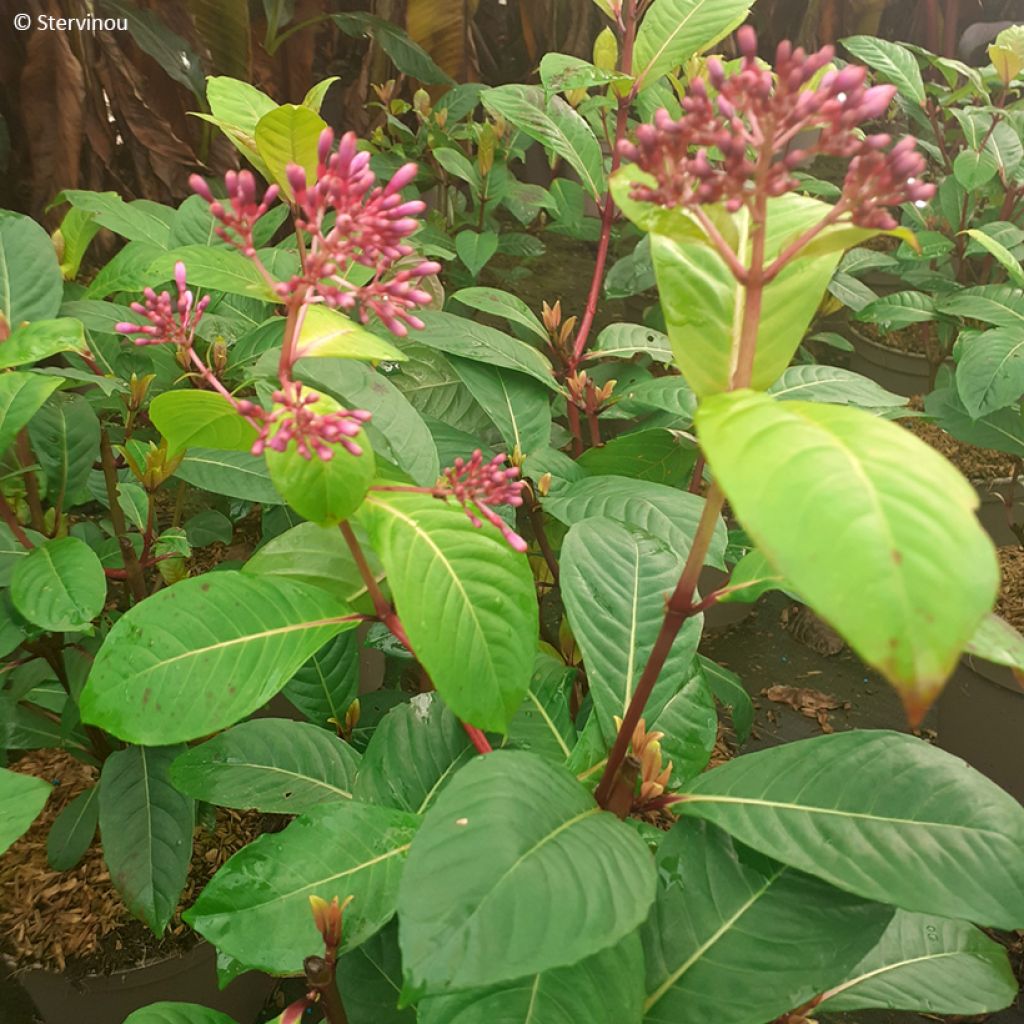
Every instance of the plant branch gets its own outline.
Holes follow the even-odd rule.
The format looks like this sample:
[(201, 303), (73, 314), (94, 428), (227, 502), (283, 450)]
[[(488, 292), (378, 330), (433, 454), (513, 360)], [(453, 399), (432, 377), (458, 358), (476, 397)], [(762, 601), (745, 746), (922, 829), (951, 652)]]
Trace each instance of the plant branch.
[(147, 588), (143, 571), (128, 533), (123, 512), (119, 503), (117, 473), (112, 449), (107, 430), (102, 428), (100, 438), (100, 450), (102, 467), (110, 510), (111, 519), (121, 550), (128, 582), (136, 603), (147, 598)]
[(716, 483), (710, 489), (681, 575), (674, 591), (667, 603), (664, 619), (615, 739), (603, 774), (594, 794), (598, 804), (608, 810), (616, 790), (621, 766), (627, 754), (633, 733), (643, 714), (644, 708), (668, 657), (675, 639), (686, 620), (698, 613), (693, 598), (700, 572), (704, 564), (724, 502), (724, 495)]
[(13, 510), (2, 493), (0, 493), (0, 518), (2, 518), (20, 545), (27, 550), (32, 550), (34, 546), (18, 521), (16, 516)]
[[(40, 533), (44, 533), (44, 520), (38, 483), (34, 472), (26, 472), (25, 477), (26, 500), (29, 508), (31, 525), (33, 529)], [(21, 466), (26, 470), (35, 464), (26, 429), (22, 429), (18, 435), (16, 443), (16, 455)]]
[(324, 1019), (330, 1024), (348, 1024), (348, 1019), (336, 981), (336, 963), (318, 955), (305, 958), (303, 965), (306, 981), (310, 988), (318, 993), (320, 1004), (324, 1012)]

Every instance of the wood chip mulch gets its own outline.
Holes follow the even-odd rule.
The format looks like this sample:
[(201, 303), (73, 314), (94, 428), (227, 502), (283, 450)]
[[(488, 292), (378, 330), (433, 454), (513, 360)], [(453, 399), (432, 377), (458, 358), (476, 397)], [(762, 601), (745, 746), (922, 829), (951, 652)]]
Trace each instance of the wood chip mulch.
[(772, 702), (785, 704), (804, 716), (816, 720), (823, 734), (835, 732), (828, 713), (839, 710), (850, 710), (852, 706), (849, 701), (841, 701), (837, 698), (816, 689), (777, 684), (762, 690), (760, 694)]
[(134, 920), (113, 886), (97, 839), (75, 867), (65, 872), (54, 871), (47, 862), (46, 843), (52, 821), (68, 802), (97, 781), (98, 769), (82, 764), (63, 751), (43, 750), (31, 752), (16, 763), (15, 770), (47, 779), (56, 785), (45, 809), (27, 833), (0, 858), (0, 951), (9, 968), (22, 969), (39, 966), (78, 974), (128, 968), (155, 956), (194, 945), (196, 937), (180, 918), (180, 911), (190, 905), (211, 876), (229, 857), (265, 830), (265, 814), (218, 809), (214, 829), (196, 828), (189, 882), (163, 940), (157, 941), (141, 922)]
[(1024, 549), (1017, 545), (999, 547), (998, 551), (1002, 580), (1001, 589), (995, 611), (999, 615), (1019, 630), (1024, 630)]

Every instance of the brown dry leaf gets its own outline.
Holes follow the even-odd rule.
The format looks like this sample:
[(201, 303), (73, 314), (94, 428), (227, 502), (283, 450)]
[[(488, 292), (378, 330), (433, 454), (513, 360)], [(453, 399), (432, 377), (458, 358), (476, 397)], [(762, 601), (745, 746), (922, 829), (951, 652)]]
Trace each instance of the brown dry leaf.
[(479, 0), (407, 0), (406, 15), (406, 28), (409, 36), (430, 54), (436, 64), (456, 81), (464, 82), (476, 78), (470, 42), (470, 25)]
[(832, 733), (834, 730), (829, 718), (829, 712), (837, 710), (849, 710), (851, 706), (849, 702), (844, 702), (833, 696), (815, 689), (776, 684), (761, 691), (761, 695), (776, 703), (785, 704), (806, 717), (816, 720), (823, 733)]

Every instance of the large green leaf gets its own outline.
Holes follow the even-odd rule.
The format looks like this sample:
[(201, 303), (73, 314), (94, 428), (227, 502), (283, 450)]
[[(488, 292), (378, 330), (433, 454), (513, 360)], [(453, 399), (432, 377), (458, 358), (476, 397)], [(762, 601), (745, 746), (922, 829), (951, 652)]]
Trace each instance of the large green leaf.
[(477, 361), (452, 356), (449, 361), (466, 386), (498, 428), (509, 452), (518, 452), (525, 456), (548, 447), (551, 439), (551, 393), (536, 381), (522, 374), (487, 365)]
[(224, 953), (249, 966), (271, 973), (295, 973), (301, 971), (303, 958), (324, 948), (309, 909), (309, 896), (354, 898), (344, 915), (343, 950), (352, 949), (379, 930), (394, 913), (399, 881), (412, 837), (420, 821), (413, 814), (347, 801), (310, 810), (278, 834), (261, 836), (230, 858), (206, 887), (195, 904), (183, 915), (189, 924)]
[(938, 312), (982, 321), (997, 327), (1014, 328), (1019, 329), (1024, 327), (1024, 290), (1006, 284), (998, 285), (986, 285), (954, 291), (950, 296), (941, 300), (937, 307)]
[(0, 212), (0, 314), (10, 327), (14, 328), (26, 321), (45, 320), (56, 316), (62, 299), (63, 281), (56, 253), (52, 242), (46, 231), (29, 217), (6, 210)]
[(860, 35), (842, 39), (843, 46), (856, 58), (880, 74), (898, 88), (901, 95), (919, 106), (925, 105), (925, 89), (920, 69), (914, 54), (901, 45), (872, 36)]
[(283, 696), (315, 725), (334, 730), (344, 723), (346, 712), (358, 695), (360, 679), (360, 639), (355, 631), (337, 635), (295, 672), (282, 691)]
[(600, 199), (605, 189), (604, 163), (600, 145), (587, 121), (559, 96), (551, 96), (541, 87), (518, 84), (509, 84), (485, 90), (480, 96), (484, 106), (492, 113), (501, 115), (514, 127), (564, 159), (577, 172), (584, 187), (594, 199)]
[(1024, 840), (1024, 809), (1009, 795), (961, 761), (912, 736), (884, 731), (854, 731), (822, 736), (747, 755), (704, 774), (689, 784), (677, 811), (710, 820), (754, 848), (851, 892), (909, 909), (1006, 928), (1018, 928), (1024, 920), (1024, 861), (1017, 854)]
[(325, 357), (368, 360), (402, 361), (406, 358), (402, 350), (372, 333), (356, 321), (338, 311), (321, 304), (314, 304), (306, 307), (298, 339), (298, 351), (301, 357)]
[(660, 845), (657, 853), (660, 881), (655, 906), (641, 933), (647, 962), (644, 1024), (760, 1024), (800, 1005), (844, 977), (877, 942), (892, 916), (892, 908), (840, 892), (823, 882), (738, 845), (723, 831), (707, 824), (684, 821), (677, 824)]
[(171, 390), (156, 396), (150, 404), (149, 413), (152, 423), (167, 440), (170, 452), (198, 446), (211, 449), (249, 451), (257, 437), (257, 431), (224, 397), (214, 392), (198, 390)]
[(28, 424), (28, 433), (33, 452), (46, 477), (47, 496), (55, 503), (61, 502), (65, 508), (85, 487), (91, 472), (100, 441), (100, 425), (96, 415), (86, 398), (81, 395), (58, 392), (50, 396)]
[(75, 631), (87, 628), (103, 609), (107, 591), (106, 580), (101, 562), (91, 548), (81, 539), (71, 536), (48, 541), (34, 548), (28, 556), (18, 562), (11, 576), (11, 595), (15, 608), (26, 620), (49, 631)]
[(357, 752), (326, 730), (310, 724), (280, 719), (262, 718), (241, 723), (179, 756), (171, 767), (170, 778), (179, 790), (197, 800), (238, 809), (255, 809), (270, 813), (297, 814), (317, 805), (351, 799), (358, 760)]
[(178, 467), (175, 476), (198, 488), (214, 493), (267, 505), (280, 505), (285, 503), (273, 485), (264, 458), (245, 452), (200, 448), (196, 447), (189, 451)]
[(670, 376), (650, 379), (627, 385), (617, 390), (616, 397), (620, 400), (616, 408), (620, 408), (629, 416), (656, 410), (671, 413), (679, 418), (679, 428), (689, 426), (697, 406), (696, 396), (682, 376)]
[(968, 641), (995, 601), (999, 578), (993, 546), (973, 514), (979, 503), (976, 492), (942, 456), (901, 427), (856, 409), (805, 402), (780, 403), (760, 393), (741, 391), (706, 399), (696, 416), (702, 447), (741, 524), (778, 573), (843, 636), (864, 660), (881, 670), (901, 693), (909, 714), (919, 719), (941, 689)]
[[(367, 590), (347, 543), (337, 529), (321, 527), (311, 523), (302, 523), (271, 540), (257, 551), (243, 567), (243, 572), (274, 577), (318, 586), (358, 610), (373, 611), (367, 595)], [(368, 559), (378, 583), (383, 579), (384, 574), (372, 551), (366, 551)]]
[(171, 782), (168, 773), (171, 763), (185, 748), (176, 746), (146, 747), (131, 746), (111, 754), (104, 763), (100, 781), (99, 824), (105, 860), (113, 883), (134, 915), (144, 921), (157, 936), (162, 935), (178, 903), (187, 879), (192, 846), (195, 811), (193, 800), (179, 792)]
[(44, 806), (53, 787), (44, 779), (0, 768), (0, 854), (4, 853), (29, 828)]
[(542, 344), (548, 344), (548, 334), (541, 321), (525, 301), (510, 293), (497, 288), (483, 287), (470, 287), (457, 290), (450, 298), (472, 308), (523, 326)]
[(670, 363), (673, 357), (667, 335), (643, 325), (626, 323), (615, 323), (608, 326), (601, 331), (589, 353), (590, 358), (628, 358), (639, 353), (648, 355), (657, 362)]
[(557, 968), (491, 987), (424, 999), (418, 1005), (418, 1024), (573, 1024), (641, 1024), (643, 998), (643, 952), (638, 936), (633, 934), (617, 945), (569, 966)]
[[(574, 482), (545, 498), (544, 510), (568, 526), (595, 517), (603, 517), (640, 530), (661, 540), (680, 558), (686, 558), (704, 505), (704, 498), (663, 485), (621, 477), (604, 476)], [(727, 535), (724, 522), (719, 520), (706, 560), (708, 564), (723, 569)]]
[[(192, 286), (272, 301), (278, 299), (252, 262), (237, 251), (198, 245), (186, 245), (162, 254), (151, 263), (147, 272), (151, 280), (172, 280), (176, 263), (184, 261), (187, 271), (187, 280)], [(277, 252), (277, 250), (261, 250), (261, 257)]]
[(57, 871), (65, 871), (75, 866), (92, 844), (97, 831), (99, 808), (99, 786), (95, 784), (66, 804), (54, 820), (47, 837), (47, 859), (50, 867)]
[(117, 621), (97, 655), (80, 701), (83, 720), (97, 725), (132, 743), (164, 743), (191, 740), (234, 723), (278, 693), (301, 665), (331, 637), (356, 625), (347, 606), (317, 587), (265, 577), (227, 571), (181, 581), (138, 604)]
[(55, 319), (38, 320), (15, 329), (0, 348), (0, 369), (38, 362), (64, 351), (82, 351), (86, 348), (82, 322), (70, 317), (62, 317)]
[(1019, 990), (1004, 947), (967, 922), (898, 910), (878, 944), (842, 983), (830, 989), (820, 1007), (826, 1012), (881, 1007), (899, 1010), (924, 1010), (931, 1014), (977, 1015), (991, 1013), (1011, 1005)]
[(419, 813), (425, 812), (455, 773), (474, 755), (474, 749), (457, 719), (436, 694), (424, 693), (391, 709), (376, 728), (364, 754), (354, 788), (354, 795), (357, 800)]
[(18, 433), (30, 420), (46, 400), (61, 383), (58, 377), (45, 377), (39, 374), (19, 372), (0, 374), (0, 456), (15, 439)]
[(415, 334), (416, 343), (454, 355), (521, 372), (533, 377), (553, 390), (559, 391), (551, 365), (543, 354), (525, 342), (483, 324), (447, 313), (427, 310), (420, 315), (425, 327)]
[(181, 1002), (156, 1002), (134, 1011), (125, 1019), (124, 1024), (236, 1024), (235, 1020), (227, 1015), (198, 1004)]
[[(664, 314), (675, 359), (691, 387), (700, 396), (727, 390), (743, 307), (741, 289), (717, 252), (704, 243), (657, 234), (651, 236), (651, 247)], [(839, 252), (794, 260), (765, 288), (752, 383), (754, 388), (766, 388), (775, 382), (788, 365), (813, 318), (841, 256)], [(770, 201), (766, 241), (767, 260), (773, 259), (787, 242), (823, 218), (831, 207), (819, 201), (793, 194)], [(746, 259), (746, 214), (735, 216), (741, 230), (740, 259)], [(618, 173), (623, 181), (631, 180), (628, 166)]]
[(955, 387), (938, 388), (927, 396), (925, 402), (926, 413), (935, 419), (936, 423), (958, 440), (1003, 452), (1019, 457), (1024, 457), (1024, 421), (1020, 409), (1007, 407), (988, 414), (976, 420), (971, 418), (961, 401)]
[(429, 85), (451, 85), (452, 80), (434, 61), (429, 54), (396, 25), (372, 14), (362, 12), (331, 15), (332, 20), (341, 31), (354, 36), (369, 35), (388, 56), (400, 72)]
[(358, 514), (388, 575), (397, 610), (414, 651), (445, 701), (460, 718), (482, 729), (503, 732), (528, 690), (539, 627), (533, 580), (526, 557), (513, 551), (491, 524), (476, 529), (461, 509), (422, 494), (372, 492)]
[(315, 111), (304, 105), (284, 104), (265, 114), (256, 125), (254, 135), (257, 151), (286, 198), (291, 202), (294, 197), (286, 172), (288, 165), (296, 164), (305, 171), (307, 186), (315, 179), (318, 160), (318, 140), (327, 123)]
[(661, 77), (721, 40), (744, 21), (753, 0), (654, 0), (641, 25), (637, 37), (633, 64), (638, 78), (645, 86), (654, 85)]
[[(679, 556), (655, 537), (609, 519), (591, 518), (572, 526), (563, 542), (560, 580), (562, 595), (574, 636), (583, 653), (594, 706), (606, 739), (610, 741), (617, 731), (613, 718), (623, 719), (664, 620), (666, 595), (674, 589), (683, 567)], [(687, 680), (703, 624), (702, 614), (689, 618), (677, 636), (644, 710), (648, 722), (653, 722)]]
[(339, 958), (337, 972), (339, 989), (344, 993), (345, 1008), (350, 1024), (417, 1024), (417, 1009), (413, 1007), (398, 1008), (402, 982), (401, 956), (398, 944), (398, 921), (395, 919), (357, 948)]
[(980, 333), (963, 343), (955, 375), (957, 391), (966, 411), (974, 419), (1018, 403), (1024, 390), (1024, 331), (998, 328)]
[[(707, 677), (699, 661), (691, 665), (689, 679), (668, 702), (653, 721), (651, 729), (665, 733), (660, 742), (665, 765), (672, 764), (671, 782), (674, 787), (680, 785), (705, 769), (711, 758), (718, 736), (718, 715), (712, 690)], [(741, 731), (742, 719), (737, 725), (734, 711), (734, 729), (738, 736)]]
[(637, 430), (614, 437), (601, 446), (588, 449), (577, 459), (577, 465), (591, 476), (607, 476), (628, 477), (671, 486), (680, 486), (689, 480), (699, 453), (695, 444), (676, 430), (653, 428), (644, 430)]
[(574, 963), (618, 943), (643, 921), (654, 895), (654, 864), (645, 845), (633, 830), (595, 805), (588, 791), (567, 771), (527, 752), (498, 751), (471, 762), (457, 774), (432, 807), (413, 843), (399, 894), (400, 937), (407, 989), (410, 993), (491, 985)]
[(433, 486), (439, 474), (439, 462), (436, 446), (428, 428), (419, 413), (387, 377), (363, 363), (348, 359), (313, 359), (298, 363), (296, 375), (315, 388), (325, 391), (347, 406), (367, 410), (373, 415), (369, 425), (375, 446), (380, 447), (381, 440), (385, 443), (380, 454), (408, 473), (415, 482), (423, 486)]
[(577, 735), (569, 704), (570, 691), (577, 671), (574, 667), (566, 665), (563, 660), (542, 649), (537, 654), (528, 694), (516, 715), (510, 723), (508, 737), (510, 745), (520, 749), (526, 749), (562, 764), (570, 757)]
[(849, 405), (870, 409), (888, 409), (907, 405), (908, 399), (887, 390), (869, 378), (841, 368), (818, 364), (802, 364), (789, 367), (775, 383), (768, 389), (768, 393), (783, 401), (801, 400), (841, 405)]
[(129, 240), (142, 242), (163, 248), (167, 248), (174, 211), (169, 207), (147, 200), (126, 201), (113, 191), (101, 192), (82, 190), (64, 190), (57, 200), (69, 202), (74, 208), (91, 214), (95, 222)]

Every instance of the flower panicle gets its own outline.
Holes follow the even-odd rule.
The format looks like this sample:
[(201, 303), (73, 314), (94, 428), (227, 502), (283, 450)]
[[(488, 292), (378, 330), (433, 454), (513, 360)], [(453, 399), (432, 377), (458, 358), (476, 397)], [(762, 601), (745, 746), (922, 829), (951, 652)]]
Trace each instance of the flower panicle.
[(249, 170), (235, 171), (229, 169), (224, 178), (227, 205), (215, 198), (208, 184), (201, 176), (194, 174), (190, 177), (189, 182), (194, 192), (207, 202), (211, 214), (219, 224), (214, 229), (217, 236), (237, 248), (242, 254), (250, 258), (257, 254), (253, 233), (255, 224), (278, 198), (280, 190), (276, 184), (269, 185), (261, 199), (258, 194), (255, 178)]
[(186, 283), (187, 271), (184, 262), (178, 261), (175, 265), (174, 278), (177, 291), (176, 300), (167, 290), (157, 294), (150, 286), (143, 290), (144, 302), (131, 302), (131, 309), (146, 319), (146, 323), (119, 322), (115, 326), (115, 331), (126, 336), (134, 336), (136, 345), (146, 345), (172, 343), (183, 349), (192, 348), (199, 323), (210, 301), (209, 296), (204, 296), (196, 302)]
[(460, 504), (475, 527), (482, 527), (483, 518), (499, 529), (508, 544), (520, 553), (527, 551), (527, 543), (492, 508), (497, 505), (522, 506), (525, 481), (518, 479), (520, 472), (518, 467), (505, 465), (508, 455), (500, 454), (485, 462), (482, 451), (478, 448), (468, 459), (456, 458), (454, 464), (443, 471), (443, 478), (448, 486), (438, 494), (442, 497), (452, 497)]
[(741, 57), (740, 70), (729, 76), (719, 58), (708, 60), (707, 80), (693, 79), (681, 103), (683, 115), (675, 120), (664, 108), (656, 112), (653, 123), (638, 127), (634, 141), (622, 140), (619, 153), (655, 179), (655, 184), (635, 183), (630, 194), (636, 199), (666, 206), (692, 206), (721, 203), (732, 213), (753, 202), (759, 186), (772, 198), (799, 188), (794, 171), (817, 155), (841, 157), (851, 161), (842, 195), (855, 225), (888, 229), (897, 225), (884, 208), (906, 202), (926, 203), (934, 194), (935, 186), (919, 181), (926, 163), (909, 136), (893, 146), (889, 134), (862, 135), (859, 125), (883, 117), (897, 91), (893, 85), (867, 86), (865, 68), (857, 66), (826, 70), (835, 55), (831, 45), (810, 54), (786, 41), (778, 44), (773, 71), (758, 62), (756, 33), (747, 25), (737, 33)]

